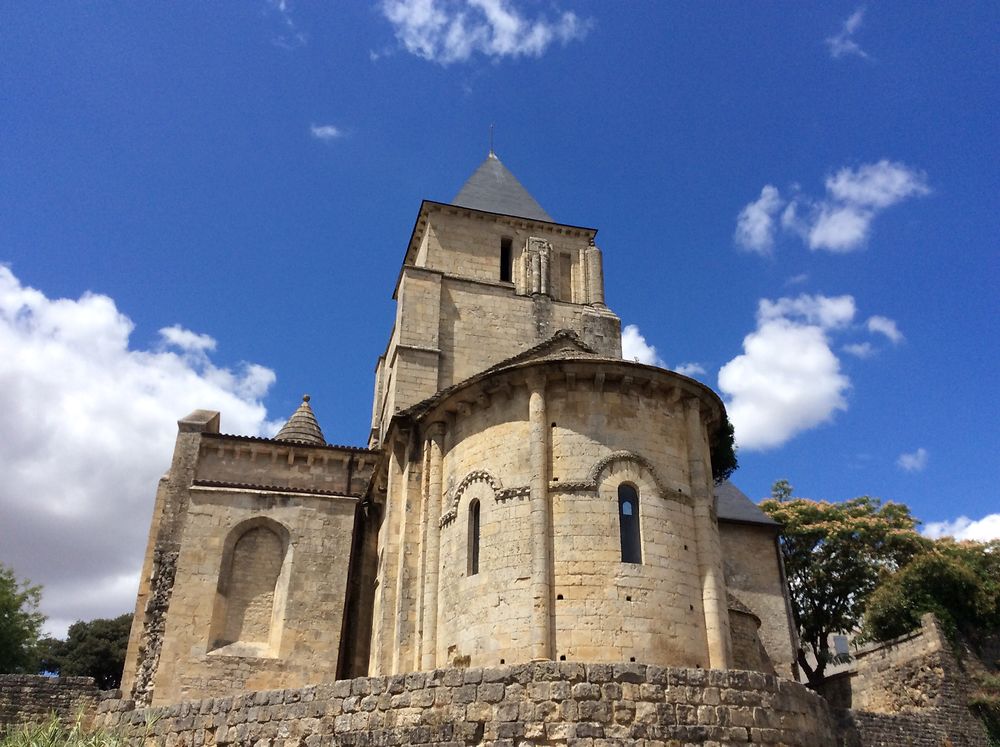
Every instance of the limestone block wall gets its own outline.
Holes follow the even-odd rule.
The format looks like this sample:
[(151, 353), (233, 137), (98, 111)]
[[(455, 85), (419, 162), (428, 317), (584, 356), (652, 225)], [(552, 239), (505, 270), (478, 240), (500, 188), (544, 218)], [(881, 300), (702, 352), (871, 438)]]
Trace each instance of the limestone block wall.
[(194, 477), (194, 483), (220, 483), (274, 487), (357, 496), (363, 493), (377, 462), (378, 454), (367, 449), (348, 447), (315, 446), (272, 441), (268, 439), (215, 434), (205, 434), (201, 441)]
[[(530, 468), (526, 396), (522, 392), (506, 398), (497, 396), (490, 405), (491, 418), (473, 414), (457, 419), (449, 436), (451, 447), (444, 456), (443, 477), (444, 486), (443, 521), (440, 531), (439, 609), (448, 611), (438, 620), (435, 661), (445, 665), (464, 661), (478, 667), (523, 661), (529, 650), (531, 618), (531, 544), (530, 509), (526, 497)], [(473, 501), (479, 501), (481, 522), (479, 573), (469, 575), (469, 508)]]
[(588, 294), (585, 253), (596, 235), (596, 230), (527, 220), (522, 218), (495, 215), (452, 206), (435, 205), (427, 207), (429, 216), (427, 230), (417, 257), (417, 264), (451, 274), (488, 282), (500, 282), (500, 248), (502, 239), (510, 239), (512, 250), (512, 283), (525, 293), (525, 283), (522, 256), (532, 238), (541, 239), (549, 245), (549, 281), (551, 297), (568, 302), (590, 303), (594, 300)]
[(727, 588), (735, 594), (760, 620), (759, 636), (777, 673), (788, 678), (796, 678), (795, 646), (792, 626), (774, 527), (719, 521), (719, 534), (722, 548)]
[(856, 744), (895, 747), (950, 744), (985, 747), (990, 744), (982, 723), (967, 707), (970, 683), (933, 615), (924, 615), (920, 631), (880, 644), (867, 647), (856, 653), (854, 668), (850, 676), (851, 712), (843, 715), (844, 722), (855, 731)]
[(477, 281), (412, 267), (404, 267), (397, 294), (397, 320), (385, 355), (380, 361), (376, 376), (375, 429), (382, 435), (392, 414), (429, 397), (440, 390), (460, 382), (547, 339), (561, 329), (573, 330), (590, 346), (606, 357), (621, 358), (620, 320), (608, 309), (551, 299), (548, 295), (519, 296), (511, 285), (494, 282)]
[(251, 693), (136, 711), (129, 701), (111, 701), (101, 706), (97, 721), (109, 727), (133, 725), (138, 736), (149, 715), (156, 717), (149, 740), (132, 739), (134, 745), (254, 745), (264, 747), (292, 744), (317, 745), (498, 745), (531, 744), (619, 747), (638, 745), (752, 744), (797, 747), (832, 747), (837, 744), (826, 703), (800, 685), (763, 674), (746, 672), (668, 668), (635, 664), (546, 663), (484, 668), (444, 669), (391, 676), (338, 681), (301, 689)]
[(154, 703), (166, 703), (218, 693), (300, 685), (336, 675), (346, 595), (356, 498), (194, 486), (190, 490), (190, 507), (177, 558), (174, 586), (165, 618), (162, 647), (154, 682)]
[(88, 722), (92, 718), (98, 703), (107, 698), (117, 696), (119, 691), (100, 691), (91, 677), (48, 677), (37, 675), (0, 674), (0, 737), (11, 728), (20, 724), (43, 721), (55, 713), (64, 724), (71, 724), (80, 713), (84, 714), (84, 721)]
[(517, 295), (512, 288), (499, 285), (482, 284), (451, 277), (445, 279), (442, 287), (440, 340), (442, 355), (438, 384), (439, 389), (458, 383), (547, 339), (561, 329), (574, 329), (587, 343), (595, 343), (601, 353), (610, 357), (620, 357), (620, 338), (595, 340), (589, 332), (596, 320), (607, 318), (617, 322), (617, 318), (608, 311), (600, 311), (584, 305), (557, 300), (542, 295), (528, 296)]
[(323, 657), (317, 671), (334, 675), (337, 670), (356, 508), (360, 495), (366, 490), (378, 458), (377, 452), (349, 447), (317, 446), (219, 434), (219, 412), (197, 411), (179, 422), (179, 432), (171, 467), (159, 484), (121, 688), (141, 702), (169, 702), (215, 692), (313, 682), (308, 673), (316, 655)]
[[(490, 375), (444, 398), (407, 431), (392, 446), (384, 521), (379, 540), (379, 586), (372, 643), (372, 673), (391, 673), (444, 665), (494, 666), (544, 658), (569, 661), (644, 661), (664, 665), (725, 666), (728, 661), (729, 633), (721, 555), (713, 514), (708, 461), (707, 420), (719, 405), (687, 380), (658, 369), (596, 359), (534, 361)], [(622, 562), (618, 490), (625, 482), (638, 490), (642, 563)], [(473, 559), (473, 506), (478, 513), (478, 568)]]

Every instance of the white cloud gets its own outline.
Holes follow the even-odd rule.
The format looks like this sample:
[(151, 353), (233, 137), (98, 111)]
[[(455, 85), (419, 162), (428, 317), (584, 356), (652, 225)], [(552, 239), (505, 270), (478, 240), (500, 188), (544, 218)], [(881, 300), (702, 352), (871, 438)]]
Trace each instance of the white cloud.
[(865, 8), (861, 7), (854, 12), (843, 24), (840, 31), (833, 36), (825, 39), (831, 55), (835, 60), (847, 56), (857, 56), (863, 58), (869, 58), (869, 56), (852, 37), (862, 24)]
[(0, 559), (22, 576), (44, 585), (42, 610), (50, 617), (47, 629), (60, 635), (72, 620), (115, 615), (131, 610), (157, 481), (169, 465), (178, 419), (196, 408), (221, 410), (227, 432), (258, 434), (271, 431), (261, 399), (275, 379), (273, 371), (258, 365), (242, 364), (234, 370), (214, 366), (208, 358), (216, 340), (175, 325), (160, 330), (161, 343), (150, 351), (129, 347), (133, 324), (107, 296), (88, 293), (77, 299), (49, 299), (40, 291), (22, 285), (8, 267), (0, 266), (0, 413), (0, 464), (4, 465), (0, 489)]
[(216, 341), (210, 335), (195, 333), (178, 325), (174, 325), (169, 327), (160, 329), (159, 333), (166, 344), (172, 345), (185, 352), (195, 353), (216, 350)]
[(784, 284), (786, 286), (791, 286), (805, 284), (809, 279), (809, 275), (806, 273), (800, 273), (787, 279)]
[(276, 13), (282, 28), (272, 40), (275, 45), (287, 49), (293, 49), (303, 46), (307, 43), (307, 37), (298, 27), (292, 15), (291, 0), (266, 0), (266, 5)]
[(677, 365), (674, 369), (676, 372), (689, 377), (697, 377), (706, 373), (706, 369), (700, 364), (696, 362), (686, 362)]
[(815, 210), (812, 224), (808, 230), (807, 238), (809, 249), (825, 249), (834, 253), (849, 252), (863, 245), (868, 237), (870, 225), (874, 216), (870, 210), (860, 209), (852, 205), (836, 205), (822, 204)]
[(844, 327), (852, 321), (856, 312), (854, 298), (848, 295), (835, 297), (803, 294), (795, 298), (784, 297), (773, 302), (765, 298), (759, 302), (758, 313), (758, 321), (766, 321), (783, 318), (800, 319), (812, 324), (817, 324), (826, 329)]
[(875, 315), (869, 318), (866, 323), (867, 328), (870, 332), (882, 334), (895, 344), (901, 342), (904, 338), (895, 321), (887, 317)]
[(977, 520), (973, 520), (963, 515), (952, 521), (930, 522), (924, 525), (920, 532), (925, 536), (934, 539), (949, 536), (957, 540), (970, 540), (985, 542), (995, 539), (1000, 539), (1000, 513), (994, 513)]
[(782, 298), (772, 302), (766, 299), (760, 300), (757, 317), (757, 329), (743, 340), (744, 353), (725, 364), (719, 371), (718, 381), (720, 390), (728, 396), (727, 409), (734, 426), (738, 445), (746, 450), (764, 450), (780, 446), (797, 434), (831, 420), (837, 411), (847, 409), (845, 395), (850, 386), (849, 378), (840, 372), (840, 361), (832, 351), (828, 334), (849, 324), (856, 313), (854, 299), (849, 296), (832, 297), (803, 295), (796, 298)]
[(641, 333), (637, 325), (631, 324), (625, 327), (622, 333), (622, 356), (624, 360), (636, 361), (644, 364), (665, 367), (665, 363), (659, 356), (655, 347), (648, 344), (645, 338)]
[(857, 250), (864, 246), (870, 234), (872, 223), (881, 211), (907, 199), (930, 193), (926, 174), (903, 164), (883, 159), (874, 163), (864, 164), (855, 169), (844, 167), (825, 180), (826, 195), (821, 199), (815, 200), (805, 195), (799, 195), (785, 202), (776, 187), (766, 184), (759, 199), (744, 207), (738, 216), (734, 239), (739, 246), (768, 255), (773, 247), (778, 226), (775, 217), (781, 211), (780, 226), (784, 231), (799, 236), (810, 249), (842, 253)]
[(922, 172), (911, 169), (903, 164), (883, 159), (875, 163), (863, 165), (856, 169), (843, 168), (835, 174), (827, 178), (825, 183), (829, 196), (844, 203), (861, 207), (878, 208), (887, 208), (909, 197), (924, 195), (929, 192), (926, 175)]
[(866, 359), (871, 357), (876, 353), (874, 346), (868, 342), (845, 344), (842, 349), (849, 354), (862, 359)]
[(896, 463), (899, 468), (908, 472), (919, 472), (925, 469), (928, 461), (929, 455), (925, 448), (920, 447), (913, 452), (900, 454)]
[(784, 203), (777, 188), (771, 185), (765, 185), (758, 199), (746, 205), (738, 215), (734, 240), (739, 247), (765, 255), (770, 253), (774, 245), (775, 222), (774, 218)]
[(445, 65), (465, 61), (477, 53), (493, 59), (509, 57), (540, 57), (555, 41), (563, 44), (586, 37), (591, 24), (570, 11), (562, 12), (553, 21), (546, 18), (527, 19), (509, 0), (383, 0), (381, 4), (382, 13), (394, 27), (396, 37), (407, 51), (421, 58)]
[(317, 125), (313, 124), (310, 128), (311, 136), (323, 141), (330, 141), (342, 137), (344, 133), (341, 129), (333, 125)]

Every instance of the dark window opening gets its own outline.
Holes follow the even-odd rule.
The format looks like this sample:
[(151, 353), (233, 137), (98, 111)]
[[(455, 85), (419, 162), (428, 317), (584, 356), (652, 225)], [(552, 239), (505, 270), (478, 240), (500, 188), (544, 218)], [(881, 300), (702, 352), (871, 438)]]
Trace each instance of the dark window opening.
[(512, 282), (512, 239), (508, 238), (502, 238), (500, 252), (500, 282)]
[(635, 488), (630, 485), (623, 484), (618, 487), (618, 500), (622, 562), (638, 564), (642, 562), (641, 555), (639, 517), (639, 497)]
[(468, 566), (468, 575), (475, 575), (479, 573), (480, 533), (480, 503), (477, 499), (470, 504), (469, 511), (469, 543)]

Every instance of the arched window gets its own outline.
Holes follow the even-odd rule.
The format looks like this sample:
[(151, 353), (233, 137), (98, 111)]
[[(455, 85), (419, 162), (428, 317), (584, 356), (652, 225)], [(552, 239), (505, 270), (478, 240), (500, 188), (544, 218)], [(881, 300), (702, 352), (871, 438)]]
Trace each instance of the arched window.
[(468, 549), (468, 576), (476, 575), (479, 571), (480, 535), (480, 501), (477, 499), (472, 501), (469, 507), (469, 517), (468, 530), (469, 534)]
[(512, 267), (513, 263), (512, 242), (511, 238), (501, 238), (500, 261), (500, 282), (510, 282), (512, 279)]
[(634, 487), (627, 484), (620, 484), (618, 490), (618, 502), (622, 563), (642, 563), (641, 554), (639, 516), (639, 495)]

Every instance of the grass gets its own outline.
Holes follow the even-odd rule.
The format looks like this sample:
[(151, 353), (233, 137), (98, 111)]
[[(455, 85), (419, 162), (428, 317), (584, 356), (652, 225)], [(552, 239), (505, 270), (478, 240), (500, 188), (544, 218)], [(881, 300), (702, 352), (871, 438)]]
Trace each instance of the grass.
[(147, 723), (140, 734), (127, 727), (111, 728), (91, 728), (84, 725), (81, 714), (72, 725), (64, 725), (56, 715), (52, 714), (46, 721), (20, 725), (0, 738), (0, 747), (125, 747), (132, 744), (135, 737), (147, 737), (153, 724)]

